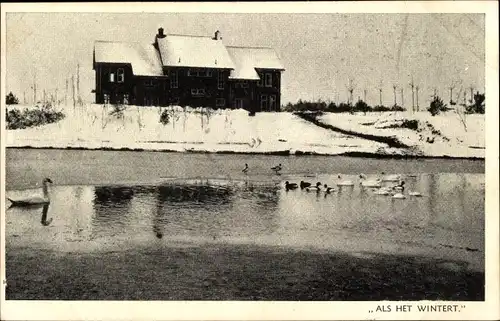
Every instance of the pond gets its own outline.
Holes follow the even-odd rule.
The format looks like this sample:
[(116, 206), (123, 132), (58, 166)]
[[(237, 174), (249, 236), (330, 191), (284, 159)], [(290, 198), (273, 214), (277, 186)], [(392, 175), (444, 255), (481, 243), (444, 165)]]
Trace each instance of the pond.
[[(444, 264), (455, 261), (453, 269), (484, 272), (484, 175), (481, 163), (449, 160), (428, 160), (422, 161), (300, 157), (294, 158), (263, 156), (167, 154), (156, 153), (59, 151), (14, 151), (7, 152), (7, 186), (12, 188), (7, 190), (7, 196), (14, 199), (39, 193), (38, 189), (21, 187), (30, 186), (32, 178), (20, 174), (20, 168), (31, 167), (34, 178), (49, 176), (56, 182), (50, 189), (51, 202), (49, 206), (30, 208), (13, 207), (6, 210), (6, 230), (7, 252), (17, 249), (51, 250), (70, 254), (129, 253), (143, 249), (163, 249), (184, 244), (192, 246), (246, 246), (275, 247), (286, 250), (316, 253), (340, 252), (363, 258), (374, 253), (430, 257)], [(374, 190), (360, 185), (359, 172), (373, 177), (383, 170), (389, 173), (401, 173), (405, 182), (405, 200), (376, 194)], [(325, 184), (336, 188), (331, 193), (284, 189), (285, 181), (299, 182), (303, 180)], [(282, 162), (284, 169), (281, 175), (273, 174), (268, 167)], [(342, 180), (353, 180), (354, 186), (337, 186), (340, 174)], [(246, 175), (241, 172), (241, 163), (248, 163), (252, 170)], [(12, 159), (24, 154), (24, 162), (13, 163)], [(419, 191), (422, 197), (410, 196), (406, 191)], [(119, 183), (107, 183), (113, 175)], [(66, 168), (74, 168), (72, 173), (65, 176)], [(81, 183), (75, 184), (78, 176), (82, 174)], [(147, 173), (144, 179), (140, 182), (140, 173)], [(49, 164), (46, 159), (52, 159), (55, 164)], [(166, 177), (158, 177), (161, 171)], [(156, 265), (151, 269), (162, 269)]]

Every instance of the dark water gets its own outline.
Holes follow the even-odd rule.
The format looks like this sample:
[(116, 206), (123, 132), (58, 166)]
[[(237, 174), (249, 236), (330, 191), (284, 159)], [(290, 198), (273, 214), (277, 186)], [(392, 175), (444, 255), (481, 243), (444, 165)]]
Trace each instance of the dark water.
[[(343, 251), (352, 253), (369, 252), (430, 255), (440, 258), (460, 259), (469, 263), (471, 268), (484, 270), (484, 174), (460, 173), (442, 173), (438, 174), (420, 174), (405, 178), (408, 191), (420, 191), (424, 196), (400, 199), (374, 194), (372, 190), (359, 186), (338, 188), (330, 194), (301, 191), (285, 191), (283, 177), (271, 176), (262, 180), (251, 177), (247, 179), (173, 179), (147, 184), (52, 186), (50, 206), (31, 208), (9, 208), (6, 213), (6, 225), (7, 243), (19, 246), (77, 252), (97, 252), (107, 250), (126, 250), (140, 245), (153, 246), (167, 245), (175, 242), (274, 245), (286, 247)], [(339, 180), (335, 175), (317, 175), (307, 180), (312, 182), (319, 181), (332, 185)], [(8, 190), (7, 195), (13, 198), (37, 194), (39, 190)], [(285, 179), (297, 182), (305, 177), (289, 175)], [(357, 182), (357, 175), (346, 175), (341, 179), (350, 179)]]

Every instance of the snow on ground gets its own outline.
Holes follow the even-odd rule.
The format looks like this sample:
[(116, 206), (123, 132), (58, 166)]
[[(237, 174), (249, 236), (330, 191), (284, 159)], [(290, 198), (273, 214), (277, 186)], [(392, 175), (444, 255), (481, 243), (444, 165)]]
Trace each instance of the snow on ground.
[[(8, 147), (21, 147), (88, 148), (95, 149), (102, 148), (210, 152), (237, 152), (241, 153), (300, 152), (331, 155), (354, 152), (394, 154), (405, 154), (405, 150), (390, 148), (385, 144), (339, 133), (319, 127), (290, 113), (258, 113), (254, 116), (249, 116), (246, 110), (223, 110), (213, 111), (209, 117), (201, 113), (204, 109), (199, 108), (195, 109), (126, 106), (122, 117), (112, 114), (114, 107), (93, 104), (75, 108), (71, 106), (63, 108), (66, 117), (57, 123), (21, 130), (8, 130), (6, 140)], [(484, 115), (467, 115), (467, 133), (456, 115), (449, 113), (432, 117), (428, 112), (413, 114), (397, 112), (393, 113), (343, 114), (326, 114), (320, 117), (320, 121), (348, 130), (382, 136), (396, 135), (402, 142), (412, 146), (416, 146), (427, 156), (484, 157), (484, 149), (472, 148), (468, 146), (484, 147)], [(443, 134), (450, 141), (446, 141), (441, 137), (435, 137), (434, 143), (427, 143), (418, 136), (432, 136), (429, 128), (421, 125), (425, 129), (420, 133), (412, 130), (396, 128), (385, 129), (381, 127), (400, 122), (404, 119), (418, 119), (423, 125), (427, 121)], [(166, 109), (170, 110), (170, 122), (165, 125), (159, 122), (161, 113)], [(8, 108), (24, 109), (25, 105)]]
[[(465, 128), (458, 114), (454, 111), (450, 111), (433, 116), (427, 111), (413, 113), (408, 111), (403, 112), (366, 113), (368, 114), (359, 113), (354, 115), (348, 114), (338, 114), (326, 113), (318, 118), (322, 122), (346, 130), (367, 134), (382, 136), (392, 136), (410, 146), (414, 146), (426, 156), (474, 157), (485, 158), (485, 116), (478, 114), (465, 115)], [(409, 121), (414, 120), (418, 121), (418, 129), (416, 130), (400, 127), (404, 120)]]
[(320, 154), (338, 154), (350, 151), (375, 153), (379, 149), (385, 145), (325, 130), (309, 123), (289, 113), (259, 113), (251, 118), (246, 110), (223, 110), (213, 111), (210, 117), (201, 114), (201, 109), (168, 108), (170, 111), (175, 110), (175, 114), (170, 113), (170, 123), (165, 125), (159, 122), (161, 113), (166, 108), (129, 106), (124, 110), (122, 118), (110, 115), (114, 108), (110, 106), (104, 108), (100, 105), (89, 105), (91, 106), (65, 108), (66, 117), (61, 122), (28, 129), (7, 131), (7, 146), (12, 147), (30, 146), (34, 147), (113, 148), (123, 148), (155, 150), (219, 152), (227, 151), (234, 152), (261, 153), (281, 151), (291, 151), (312, 152)]

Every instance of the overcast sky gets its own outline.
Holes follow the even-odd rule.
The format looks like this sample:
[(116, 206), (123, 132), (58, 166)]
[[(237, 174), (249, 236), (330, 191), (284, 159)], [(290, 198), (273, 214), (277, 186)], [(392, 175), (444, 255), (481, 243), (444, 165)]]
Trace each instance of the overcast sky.
[[(445, 100), (449, 99), (449, 86), (456, 81), (456, 93), (462, 85), (466, 88), (472, 86), (484, 92), (485, 23), (483, 14), (273, 14), (143, 13), (124, 14), (109, 13), (6, 13), (7, 91), (13, 91), (22, 101), (24, 90), (28, 99), (32, 96), (31, 86), (35, 72), (40, 96), (43, 89), (54, 91), (57, 87), (60, 96), (64, 91), (65, 79), (76, 72), (76, 65), (80, 64), (81, 93), (84, 99), (92, 102), (95, 77), (92, 67), (93, 41), (98, 40), (152, 42), (159, 26), (169, 33), (211, 36), (216, 29), (221, 31), (224, 43), (230, 45), (269, 46), (275, 48), (286, 69), (282, 79), (282, 103), (314, 99), (346, 101), (348, 93), (346, 87), (351, 78), (355, 87), (354, 98), (363, 97), (366, 88), (368, 104), (378, 104), (379, 98), (378, 88), (383, 85), (383, 103), (389, 105), (393, 104), (393, 85), (404, 86), (405, 106), (411, 105), (411, 90), (409, 85), (412, 75), (415, 84), (420, 86), (420, 105), (424, 105), (436, 87)], [(398, 88), (397, 102), (401, 100)]]

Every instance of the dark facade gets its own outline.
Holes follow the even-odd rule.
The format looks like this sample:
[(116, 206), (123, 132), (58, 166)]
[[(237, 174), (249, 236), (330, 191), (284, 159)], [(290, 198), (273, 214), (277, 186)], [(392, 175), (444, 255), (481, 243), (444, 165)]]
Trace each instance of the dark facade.
[(134, 75), (132, 65), (128, 63), (118, 63), (96, 62), (94, 52), (95, 88), (95, 103), (127, 104), (143, 106), (162, 106), (175, 105), (196, 107), (227, 108), (241, 108), (251, 111), (279, 111), (281, 103), (281, 70), (271, 69), (255, 69), (261, 80), (251, 80), (231, 79), (231, 68), (178, 67), (162, 66), (163, 75), (151, 76), (142, 76)]

